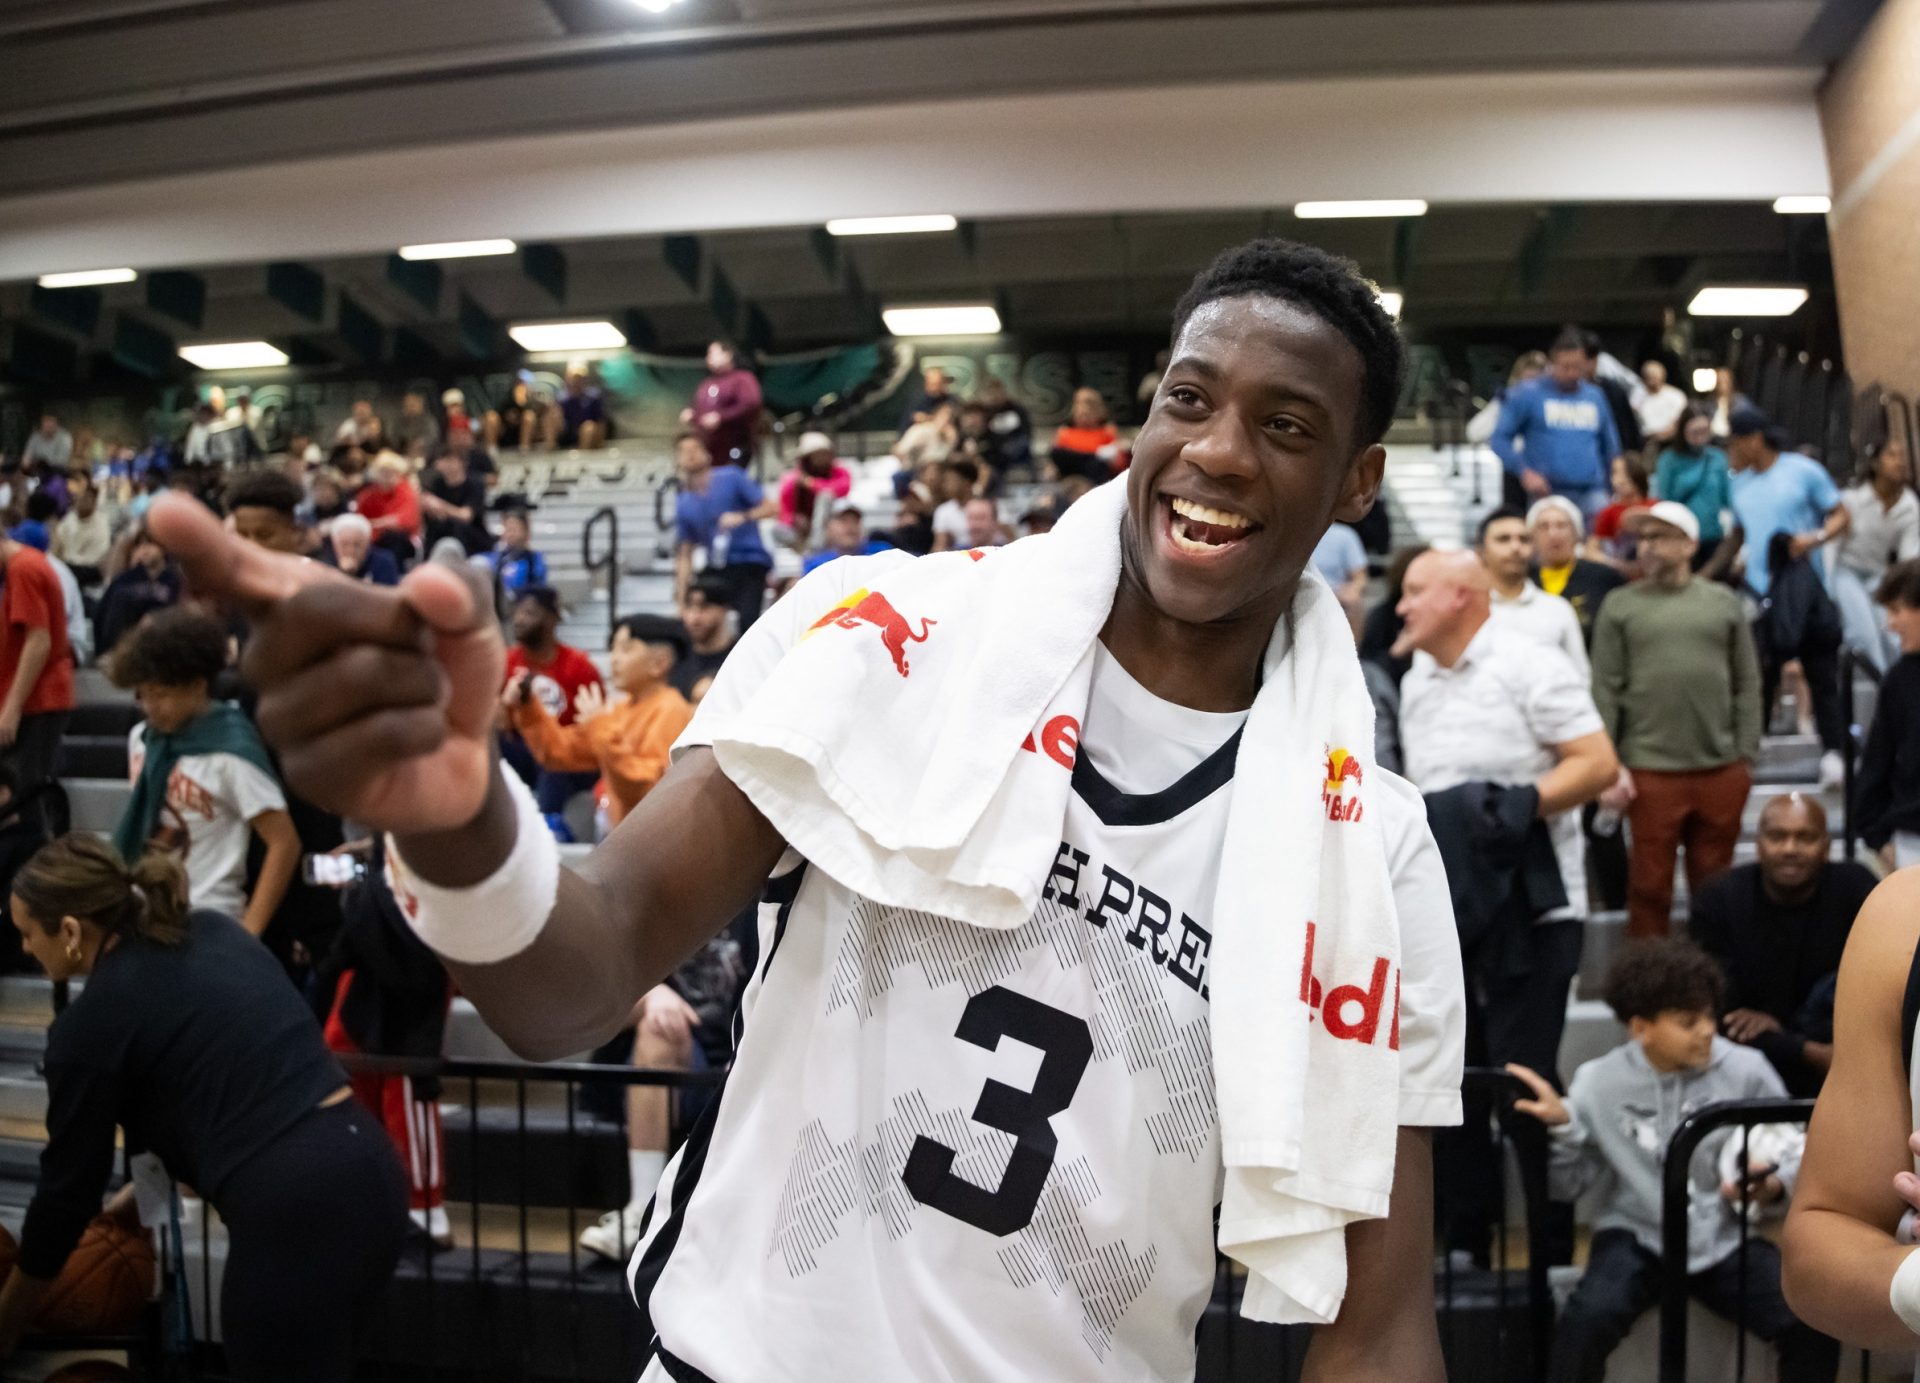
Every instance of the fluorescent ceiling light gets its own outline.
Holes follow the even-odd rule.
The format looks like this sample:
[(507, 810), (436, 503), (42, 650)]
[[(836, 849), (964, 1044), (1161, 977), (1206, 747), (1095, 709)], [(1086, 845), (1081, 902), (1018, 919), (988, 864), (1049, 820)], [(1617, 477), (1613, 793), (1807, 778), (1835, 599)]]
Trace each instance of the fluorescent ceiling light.
[(638, 6), (649, 13), (656, 15), (664, 14), (681, 0), (634, 0)]
[(1711, 394), (1718, 386), (1718, 372), (1716, 368), (1703, 366), (1694, 368), (1692, 375), (1692, 385), (1695, 392), (1701, 394)]
[(179, 348), (179, 355), (197, 368), (209, 370), (280, 367), (290, 363), (287, 354), (265, 341), (236, 342), (184, 345)]
[(513, 253), (518, 247), (512, 239), (484, 239), (471, 241), (434, 243), (403, 246), (397, 251), (402, 259), (412, 261), (505, 255)]
[(1390, 317), (1398, 322), (1400, 318), (1404, 302), (1403, 294), (1397, 291), (1389, 290), (1382, 290), (1377, 295), (1377, 301)]
[(131, 282), (137, 278), (137, 272), (130, 267), (109, 269), (46, 274), (39, 277), (37, 281), (40, 288), (53, 289), (85, 287)]
[(951, 232), (957, 228), (957, 217), (945, 214), (931, 214), (832, 219), (825, 224), (829, 234), (837, 236), (851, 236), (943, 232)]
[(1001, 332), (1001, 320), (993, 305), (980, 303), (883, 308), (882, 319), (888, 330), (895, 336), (946, 337), (972, 335), (993, 335)]
[(1422, 216), (1428, 212), (1428, 203), (1419, 199), (1386, 199), (1381, 200), (1312, 201), (1295, 204), (1294, 214), (1301, 219), (1330, 219)]
[(1822, 215), (1829, 213), (1831, 206), (1831, 198), (1823, 195), (1790, 195), (1776, 198), (1773, 204), (1773, 210), (1780, 214), (1799, 214)]
[(516, 343), (529, 352), (558, 352), (620, 348), (627, 344), (627, 338), (609, 321), (585, 321), (554, 323), (523, 323), (508, 327), (508, 334)]
[(1782, 317), (1792, 315), (1806, 300), (1809, 292), (1803, 287), (1768, 286), (1723, 286), (1702, 287), (1689, 305), (1688, 311), (1691, 316), (1757, 317)]

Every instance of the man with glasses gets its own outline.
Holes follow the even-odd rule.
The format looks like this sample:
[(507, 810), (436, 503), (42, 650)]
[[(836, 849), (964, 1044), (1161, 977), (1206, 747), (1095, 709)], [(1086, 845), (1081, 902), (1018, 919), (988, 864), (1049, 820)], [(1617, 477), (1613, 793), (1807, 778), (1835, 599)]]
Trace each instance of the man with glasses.
[(1665, 500), (1633, 515), (1644, 579), (1612, 592), (1598, 610), (1592, 648), (1593, 698), (1623, 764), (1617, 784), (1601, 797), (1602, 806), (1627, 815), (1631, 828), (1628, 934), (1638, 937), (1664, 936), (1669, 928), (1676, 854), (1684, 847), (1690, 895), (1731, 864), (1761, 733), (1760, 682), (1752, 637), (1738, 596), (1722, 585), (1693, 579), (1691, 560), (1699, 541), (1698, 519), (1684, 504)]

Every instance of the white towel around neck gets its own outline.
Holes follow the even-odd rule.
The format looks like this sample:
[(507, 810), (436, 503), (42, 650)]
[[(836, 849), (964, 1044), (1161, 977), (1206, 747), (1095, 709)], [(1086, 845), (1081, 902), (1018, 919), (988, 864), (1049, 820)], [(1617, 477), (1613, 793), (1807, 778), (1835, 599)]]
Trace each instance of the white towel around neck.
[[(1032, 751), (1043, 714), (1084, 713), (1095, 645), (1119, 583), (1126, 482), (1121, 478), (1073, 504), (1052, 532), (986, 551), (860, 559), (860, 589), (818, 617), (737, 714), (709, 727), (718, 763), (801, 855), (863, 897), (984, 927), (1016, 928), (1032, 916), (1058, 843), (1071, 779), (1053, 755)], [(1302, 575), (1285, 630), (1272, 640), (1238, 755), (1213, 915), (1210, 1026), (1226, 1176), (1218, 1245), (1249, 1269), (1241, 1311), (1252, 1320), (1325, 1322), (1336, 1314), (1346, 1289), (1345, 1225), (1387, 1213), (1394, 1162), (1398, 1089), (1399, 933), (1386, 856), (1364, 776), (1372, 764), (1373, 715), (1347, 618), (1327, 585), (1310, 569)]]

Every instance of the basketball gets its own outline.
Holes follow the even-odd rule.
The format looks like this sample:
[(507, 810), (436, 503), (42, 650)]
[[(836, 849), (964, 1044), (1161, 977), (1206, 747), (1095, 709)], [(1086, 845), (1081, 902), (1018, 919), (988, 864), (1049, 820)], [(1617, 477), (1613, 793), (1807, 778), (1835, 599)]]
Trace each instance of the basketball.
[[(126, 1228), (120, 1221), (102, 1215), (89, 1224), (33, 1320), (34, 1330), (60, 1334), (110, 1334), (130, 1329), (152, 1295), (157, 1263), (150, 1239), (143, 1232)], [(0, 1228), (0, 1282), (12, 1272), (18, 1251), (17, 1241), (4, 1228)], [(125, 1372), (69, 1374), (67, 1370), (55, 1376), (76, 1383), (86, 1379), (126, 1377)], [(88, 1362), (73, 1368), (117, 1367)]]

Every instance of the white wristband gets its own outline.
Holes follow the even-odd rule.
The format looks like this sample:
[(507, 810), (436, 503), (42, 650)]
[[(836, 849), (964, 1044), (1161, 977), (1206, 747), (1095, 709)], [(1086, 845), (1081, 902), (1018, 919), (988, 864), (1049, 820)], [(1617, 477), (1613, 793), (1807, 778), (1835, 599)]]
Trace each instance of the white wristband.
[(1893, 1277), (1890, 1292), (1890, 1303), (1895, 1313), (1913, 1334), (1920, 1335), (1920, 1250), (1908, 1254)]
[(559, 848), (528, 787), (514, 772), (501, 770), (516, 812), (516, 839), (510, 855), (491, 876), (469, 887), (451, 888), (432, 884), (407, 868), (390, 833), (386, 838), (386, 877), (403, 914), (422, 941), (446, 959), (467, 964), (491, 964), (522, 953), (538, 937), (556, 901), (560, 866)]

